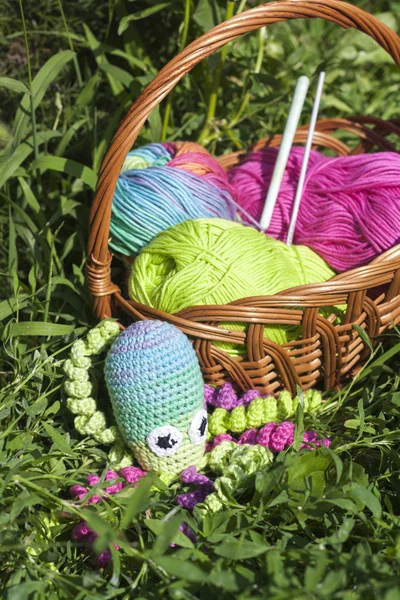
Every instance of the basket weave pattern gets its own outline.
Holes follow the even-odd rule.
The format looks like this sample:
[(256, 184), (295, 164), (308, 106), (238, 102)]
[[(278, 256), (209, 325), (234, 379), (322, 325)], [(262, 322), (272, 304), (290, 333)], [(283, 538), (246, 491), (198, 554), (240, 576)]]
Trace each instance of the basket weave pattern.
[[(125, 158), (150, 113), (174, 87), (178, 81), (200, 61), (240, 35), (272, 23), (291, 19), (320, 17), (346, 28), (354, 27), (374, 38), (400, 66), (400, 38), (379, 20), (358, 8), (340, 0), (286, 0), (253, 8), (219, 25), (195, 41), (163, 68), (134, 104), (122, 121), (103, 160), (91, 213), (87, 268), (87, 282), (93, 298), (95, 312), (99, 318), (117, 317), (123, 320), (161, 319), (176, 325), (193, 340), (206, 381), (218, 385), (227, 380), (235, 381), (244, 391), (255, 387), (264, 393), (276, 393), (284, 387), (294, 393), (298, 384), (304, 391), (322, 380), (325, 390), (334, 387), (366, 358), (370, 350), (357, 329), (364, 329), (375, 344), (379, 335), (400, 321), (400, 246), (395, 247), (380, 256), (368, 265), (336, 276), (328, 282), (301, 286), (269, 296), (242, 299), (223, 306), (197, 306), (188, 308), (173, 316), (127, 299), (111, 278), (112, 257), (108, 248), (112, 200), (117, 178)], [(314, 138), (314, 148), (328, 148), (341, 156), (375, 150), (396, 151), (386, 136), (390, 134), (400, 135), (400, 120), (387, 122), (371, 117), (356, 118), (319, 120)], [(286, 325), (301, 325), (301, 339), (280, 346), (262, 336), (265, 324)], [(320, 307), (344, 304), (348, 307), (340, 324), (318, 315)], [(246, 345), (247, 357), (233, 358), (214, 345), (214, 340)], [(352, 148), (331, 134), (343, 129), (355, 137), (356, 145)], [(219, 158), (220, 165), (227, 168), (239, 163), (241, 153), (233, 153)], [(248, 325), (245, 332), (235, 332), (222, 329), (218, 324), (233, 321)], [(277, 135), (254, 144), (252, 150), (281, 144), (281, 135)], [(295, 144), (306, 143), (307, 129), (307, 125), (296, 132)], [(379, 288), (379, 295), (368, 293)]]

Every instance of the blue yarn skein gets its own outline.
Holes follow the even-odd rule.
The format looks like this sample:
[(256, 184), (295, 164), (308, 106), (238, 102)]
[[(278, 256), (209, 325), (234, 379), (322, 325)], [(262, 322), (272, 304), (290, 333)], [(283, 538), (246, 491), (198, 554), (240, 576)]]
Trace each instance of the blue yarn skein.
[[(174, 144), (150, 144), (130, 152), (127, 157), (117, 182), (113, 200), (110, 230), (111, 234), (110, 246), (115, 251), (128, 256), (135, 255), (160, 232), (189, 219), (208, 218), (223, 218), (229, 220), (235, 220), (235, 206), (229, 190), (229, 184), (226, 178), (226, 188), (217, 186), (216, 178), (209, 180), (188, 170), (167, 165), (174, 159), (175, 153)], [(200, 163), (204, 160), (208, 167), (214, 161), (218, 170), (220, 167), (209, 154), (196, 154), (192, 152), (180, 157), (188, 159), (188, 164), (195, 156), (195, 162)]]

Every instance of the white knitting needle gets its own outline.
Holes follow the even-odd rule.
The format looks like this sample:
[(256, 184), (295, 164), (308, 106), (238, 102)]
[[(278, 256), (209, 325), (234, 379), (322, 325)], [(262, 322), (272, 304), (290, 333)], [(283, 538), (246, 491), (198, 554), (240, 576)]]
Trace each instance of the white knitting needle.
[(260, 222), (260, 227), (263, 232), (269, 227), (275, 206), (281, 183), (300, 118), (310, 81), (307, 76), (301, 76), (297, 82), (293, 98), (283, 136), (265, 203)]
[(312, 144), (322, 94), (325, 77), (325, 72), (321, 72), (319, 76), (316, 93), (307, 138), (298, 184), (296, 191), (287, 238), (286, 245), (291, 245), (293, 240), (299, 208), (303, 190), (306, 175)]

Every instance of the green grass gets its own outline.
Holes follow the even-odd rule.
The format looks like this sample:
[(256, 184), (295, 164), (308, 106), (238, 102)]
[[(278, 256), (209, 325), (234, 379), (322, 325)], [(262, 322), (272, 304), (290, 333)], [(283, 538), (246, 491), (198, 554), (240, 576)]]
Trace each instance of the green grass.
[[(332, 438), (332, 451), (280, 455), (272, 469), (248, 482), (226, 511), (204, 520), (180, 512), (166, 521), (165, 517), (175, 508), (176, 487), (151, 495), (142, 487), (89, 508), (71, 503), (67, 489), (91, 472), (104, 473), (107, 450), (78, 435), (63, 402), (61, 365), (72, 342), (95, 324), (83, 274), (92, 190), (103, 154), (120, 118), (147, 83), (178, 49), (224, 18), (226, 12), (244, 9), (244, 3), (226, 4), (212, 0), (169, 2), (158, 12), (148, 14), (155, 5), (147, 1), (100, 0), (63, 3), (59, 0), (23, 1), (25, 31), (22, 22), (19, 2), (3, 0), (0, 18), (0, 75), (15, 81), (0, 79), (0, 314), (3, 346), (0, 359), (0, 580), (6, 600), (90, 598), (263, 599), (396, 599), (400, 597), (400, 505), (399, 501), (400, 347), (397, 333), (385, 338), (367, 368), (346, 388), (328, 398), (322, 417), (306, 418), (304, 425)], [(181, 82), (140, 134), (139, 144), (161, 139), (201, 139), (215, 155), (239, 148), (269, 133), (282, 131), (295, 78), (304, 73), (315, 79), (322, 66), (328, 75), (322, 116), (343, 116), (362, 113), (388, 118), (398, 117), (399, 71), (367, 37), (318, 21), (274, 25), (267, 32), (255, 33), (230, 45), (225, 56), (212, 57)], [(99, 549), (117, 543), (120, 547), (107, 571), (96, 571), (91, 556), (71, 541), (72, 526), (83, 517), (100, 534)], [(356, 3), (377, 14), (397, 30), (400, 3), (379, 0)], [(198, 535), (198, 544), (172, 550), (168, 549), (184, 519)], [(142, 20), (122, 20), (133, 12)]]

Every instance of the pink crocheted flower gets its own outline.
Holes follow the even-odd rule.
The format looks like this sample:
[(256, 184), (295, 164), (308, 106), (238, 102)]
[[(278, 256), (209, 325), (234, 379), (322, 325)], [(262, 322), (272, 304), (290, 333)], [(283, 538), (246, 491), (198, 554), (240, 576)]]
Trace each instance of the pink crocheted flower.
[(276, 423), (268, 423), (268, 424), (264, 426), (260, 429), (258, 433), (257, 438), (258, 443), (268, 448), (270, 448), (271, 437), (274, 432), (276, 431), (277, 425)]
[(88, 489), (83, 486), (79, 485), (74, 485), (70, 487), (70, 493), (73, 498), (77, 498), (80, 500), (88, 493)]
[(235, 440), (231, 435), (226, 433), (221, 433), (223, 434), (219, 434), (214, 438), (213, 443), (214, 446), (219, 444), (225, 441), (235, 441)]
[[(105, 477), (105, 481), (114, 481), (121, 478), (125, 479), (126, 483), (135, 483), (147, 473), (136, 467), (126, 467), (121, 470), (120, 474), (112, 470), (108, 470)], [(85, 522), (80, 522), (74, 527), (71, 535), (73, 540), (84, 542), (91, 547), (97, 536), (95, 532), (91, 530)], [(97, 556), (96, 563), (98, 568), (106, 567), (110, 561), (112, 556), (111, 551), (108, 549)], [(86, 496), (89, 491), (86, 487), (79, 485), (73, 485), (70, 489), (71, 496), (80, 500)], [(126, 484), (122, 481), (117, 482), (105, 488), (106, 493), (113, 495), (121, 491)], [(101, 481), (99, 476), (95, 474), (88, 474), (87, 479), (88, 483), (91, 487), (97, 484)], [(95, 495), (88, 500), (86, 504), (94, 503), (98, 503), (102, 497)], [(119, 549), (117, 545), (114, 545), (115, 549)]]
[[(73, 498), (78, 498), (76, 499), (81, 500), (88, 494), (89, 490), (86, 488), (80, 485), (73, 485), (70, 489), (70, 493)], [(100, 500), (100, 496), (98, 495), (94, 495), (89, 498), (85, 504), (86, 505), (98, 503)]]
[(87, 476), (87, 480), (90, 486), (93, 486), (100, 482), (100, 478), (98, 475), (94, 474), (90, 474)]
[(248, 444), (253, 445), (257, 444), (258, 430), (254, 428), (252, 428), (242, 433), (238, 441), (239, 445), (241, 445)]
[(291, 445), (293, 443), (294, 437), (295, 424), (290, 422), (284, 422), (277, 426), (275, 431), (271, 435), (269, 446), (270, 450), (274, 452), (280, 452)]
[[(106, 492), (110, 494), (114, 494), (119, 492), (124, 486), (123, 482), (122, 481), (114, 484), (105, 488)], [(109, 470), (108, 470), (106, 474), (105, 480), (108, 481), (119, 479), (121, 477), (115, 471)]]
[(121, 474), (125, 479), (128, 483), (134, 483), (138, 481), (144, 476), (146, 475), (146, 472), (141, 469), (137, 467), (132, 466), (128, 466), (121, 469)]

